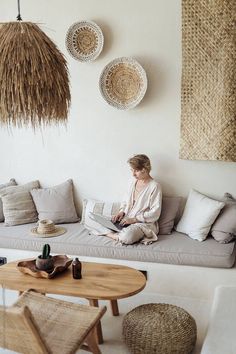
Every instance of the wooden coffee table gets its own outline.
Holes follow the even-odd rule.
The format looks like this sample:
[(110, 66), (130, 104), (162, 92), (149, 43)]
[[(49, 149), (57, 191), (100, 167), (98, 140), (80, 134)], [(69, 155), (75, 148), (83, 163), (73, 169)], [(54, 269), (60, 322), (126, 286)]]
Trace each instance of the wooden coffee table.
[[(146, 286), (146, 278), (141, 272), (132, 268), (120, 265), (82, 262), (82, 279), (73, 279), (72, 275), (71, 266), (68, 269), (51, 279), (39, 278), (35, 278), (27, 274), (21, 273), (17, 268), (18, 261), (8, 263), (0, 267), (0, 283), (6, 288), (22, 292), (29, 289), (34, 289), (40, 293), (49, 294), (55, 294), (85, 298), (89, 300), (90, 305), (98, 307), (98, 300), (110, 300), (112, 312), (114, 316), (119, 315), (119, 312), (117, 300), (129, 297), (138, 293)], [(97, 330), (98, 342), (103, 343), (101, 324), (99, 324)]]

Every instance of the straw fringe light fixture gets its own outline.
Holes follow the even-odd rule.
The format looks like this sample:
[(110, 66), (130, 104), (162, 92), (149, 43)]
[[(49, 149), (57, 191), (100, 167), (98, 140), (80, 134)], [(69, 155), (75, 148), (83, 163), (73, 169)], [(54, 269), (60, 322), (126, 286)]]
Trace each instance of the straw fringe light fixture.
[(18, 12), (17, 21), (2, 24), (0, 30), (0, 125), (9, 127), (14, 126), (20, 127), (25, 126), (31, 126), (35, 128), (52, 124), (66, 123), (67, 119), (70, 102), (70, 95), (68, 71), (66, 60), (63, 55), (56, 46), (36, 24), (29, 22), (22, 22), (20, 11), (20, 4), (18, 0)]

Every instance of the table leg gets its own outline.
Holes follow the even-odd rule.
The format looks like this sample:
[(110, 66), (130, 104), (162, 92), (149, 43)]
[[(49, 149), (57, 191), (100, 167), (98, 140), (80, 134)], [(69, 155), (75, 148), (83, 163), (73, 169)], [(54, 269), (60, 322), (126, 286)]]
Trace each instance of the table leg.
[[(101, 322), (99, 321), (96, 327), (95, 333), (96, 333), (97, 342), (100, 344), (104, 343), (103, 342), (103, 336), (102, 331)], [(99, 306), (98, 304), (98, 300), (96, 299), (88, 299), (89, 301), (90, 306), (98, 307)]]
[(117, 300), (110, 300), (111, 308), (113, 316), (119, 316), (119, 311), (118, 304)]

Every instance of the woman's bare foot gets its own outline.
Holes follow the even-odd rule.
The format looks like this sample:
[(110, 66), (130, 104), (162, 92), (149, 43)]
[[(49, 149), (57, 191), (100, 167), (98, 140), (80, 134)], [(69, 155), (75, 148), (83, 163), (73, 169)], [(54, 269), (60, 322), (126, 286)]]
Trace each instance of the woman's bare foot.
[(112, 232), (105, 235), (106, 236), (112, 239), (117, 241), (118, 239), (118, 235), (119, 234)]

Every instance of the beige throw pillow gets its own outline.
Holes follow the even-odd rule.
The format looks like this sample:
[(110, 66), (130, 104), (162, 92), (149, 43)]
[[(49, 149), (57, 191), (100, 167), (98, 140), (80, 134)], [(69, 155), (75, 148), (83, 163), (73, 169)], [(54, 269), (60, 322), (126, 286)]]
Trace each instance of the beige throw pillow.
[[(0, 184), (0, 189), (2, 189), (9, 186), (13, 186), (17, 184), (15, 180), (16, 179), (10, 179), (10, 181), (9, 182), (4, 184)], [(0, 222), (3, 222), (4, 221), (4, 217), (3, 210), (2, 201), (0, 197)]]
[(61, 184), (50, 188), (38, 189), (32, 190), (31, 193), (33, 199), (38, 213), (38, 217), (40, 220), (47, 219), (51, 219), (55, 224), (66, 223), (70, 223), (77, 222), (79, 219), (77, 215), (74, 203), (73, 192), (73, 183), (71, 179)]
[(30, 192), (31, 189), (40, 187), (39, 181), (34, 181), (23, 185), (17, 186), (12, 186), (4, 188), (0, 190), (0, 195), (2, 199), (3, 207), (3, 211), (5, 219), (5, 224), (8, 226), (21, 225), (19, 224), (32, 223), (37, 221), (37, 214)]
[(3, 210), (5, 218), (5, 223), (7, 226), (11, 226), (30, 223), (36, 222), (38, 219), (37, 214), (30, 192), (22, 191), (24, 192), (19, 192), (2, 197), (3, 203)]

